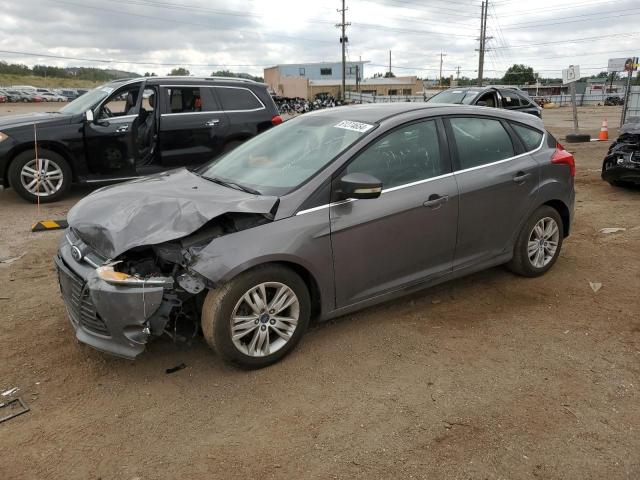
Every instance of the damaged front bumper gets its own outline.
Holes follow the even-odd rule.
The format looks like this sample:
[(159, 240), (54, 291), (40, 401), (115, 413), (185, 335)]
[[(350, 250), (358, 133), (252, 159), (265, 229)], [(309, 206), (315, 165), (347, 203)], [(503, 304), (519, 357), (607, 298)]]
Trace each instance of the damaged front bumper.
[(627, 182), (640, 184), (640, 156), (635, 158), (633, 154), (625, 154), (622, 156), (605, 161), (602, 171), (602, 179), (610, 183), (619, 182)]
[(146, 343), (151, 335), (161, 335), (168, 320), (170, 311), (172, 307), (171, 298), (166, 298), (164, 287), (132, 287), (113, 285), (99, 278), (95, 267), (83, 261), (76, 261), (73, 256), (71, 244), (63, 238), (58, 254), (54, 259), (58, 274), (60, 288), (70, 321), (75, 330), (77, 339), (82, 342), (101, 351), (120, 357), (132, 359), (144, 351)]

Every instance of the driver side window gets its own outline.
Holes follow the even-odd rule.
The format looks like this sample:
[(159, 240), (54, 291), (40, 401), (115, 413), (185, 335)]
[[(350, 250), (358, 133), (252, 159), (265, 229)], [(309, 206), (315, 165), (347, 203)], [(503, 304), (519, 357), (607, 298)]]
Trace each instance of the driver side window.
[(99, 115), (98, 119), (105, 119), (130, 115), (138, 115), (138, 97), (140, 88), (139, 84), (121, 89), (112, 94), (100, 109)]
[(347, 166), (345, 174), (354, 173), (367, 173), (381, 181), (384, 189), (387, 189), (438, 176), (447, 173), (441, 155), (436, 124), (434, 120), (421, 122), (403, 126), (387, 134), (373, 143)]

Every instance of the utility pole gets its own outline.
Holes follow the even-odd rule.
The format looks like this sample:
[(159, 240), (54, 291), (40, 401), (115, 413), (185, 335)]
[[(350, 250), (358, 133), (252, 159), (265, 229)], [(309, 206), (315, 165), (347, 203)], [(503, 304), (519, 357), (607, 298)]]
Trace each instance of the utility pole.
[(443, 78), (442, 75), (443, 61), (443, 57), (448, 55), (441, 52), (440, 55), (440, 69), (439, 82), (439, 86), (442, 87), (443, 81), (442, 83)]
[(481, 12), (481, 22), (480, 37), (479, 39), (480, 43), (478, 51), (479, 51), (478, 83), (477, 81), (478, 86), (482, 86), (483, 77), (484, 61), (484, 56), (486, 51), (486, 40), (492, 38), (486, 36), (487, 23), (488, 9), (488, 0), (482, 1)]
[(393, 51), (389, 50), (389, 78), (391, 78), (392, 74), (392, 52)]
[(338, 9), (337, 12), (341, 13), (341, 23), (336, 25), (337, 28), (341, 28), (341, 34), (340, 41), (342, 48), (342, 86), (341, 99), (344, 101), (346, 97), (346, 81), (345, 83), (346, 75), (346, 43), (349, 41), (345, 34), (346, 28), (351, 24), (346, 22), (346, 12), (347, 8), (345, 5), (346, 0), (342, 0), (342, 9)]
[(456, 79), (457, 83), (459, 83), (460, 73), (460, 68), (462, 67), (458, 66), (457, 65), (456, 71), (457, 69)]

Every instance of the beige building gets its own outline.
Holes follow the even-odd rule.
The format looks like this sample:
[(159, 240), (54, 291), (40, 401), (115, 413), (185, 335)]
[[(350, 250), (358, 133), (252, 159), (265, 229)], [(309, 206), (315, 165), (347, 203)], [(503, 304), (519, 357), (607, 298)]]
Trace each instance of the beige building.
[[(307, 76), (281, 75), (281, 68), (277, 66), (264, 69), (264, 76), (265, 82), (276, 95), (287, 97), (300, 97), (309, 100), (313, 100), (319, 95), (330, 95), (336, 98), (340, 97), (342, 83), (341, 79), (311, 79)], [(348, 78), (345, 83), (346, 90), (379, 95), (415, 95), (422, 92), (423, 88), (422, 82), (414, 76), (406, 77), (384, 78), (379, 77), (360, 80), (357, 86), (355, 78)]]

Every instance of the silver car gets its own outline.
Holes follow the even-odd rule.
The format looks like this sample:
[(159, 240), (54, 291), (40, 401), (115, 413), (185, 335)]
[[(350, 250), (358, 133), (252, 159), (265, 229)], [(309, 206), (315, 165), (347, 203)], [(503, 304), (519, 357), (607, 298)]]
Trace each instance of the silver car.
[(527, 114), (467, 106), (401, 103), (337, 108), (306, 114), (267, 131), (196, 171), (181, 169), (98, 190), (79, 202), (68, 214), (69, 229), (62, 240), (56, 261), (62, 294), (78, 339), (100, 350), (126, 358), (137, 357), (152, 337), (189, 338), (202, 331), (206, 340), (223, 359), (250, 369), (272, 364), (290, 352), (300, 340), (312, 319), (325, 320), (492, 266), (505, 264), (515, 273), (531, 277), (544, 274), (555, 264), (573, 219), (575, 159), (544, 129), (542, 120)]

